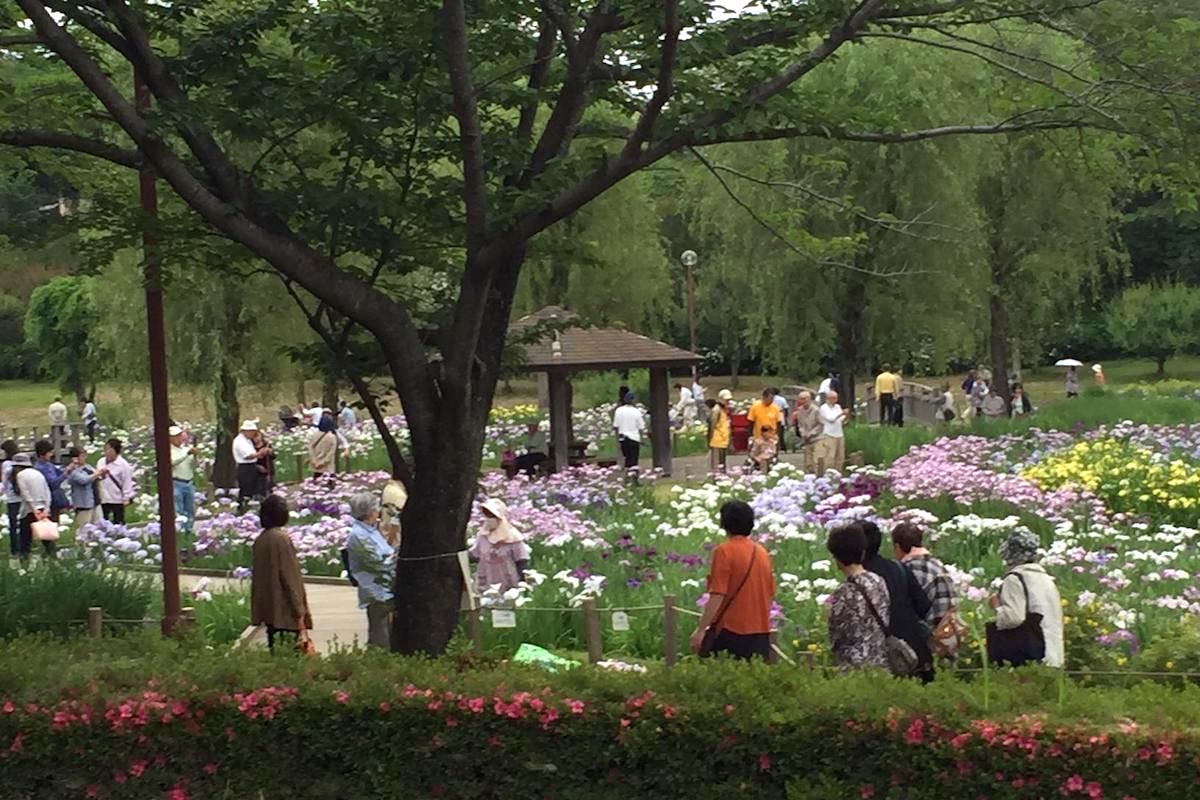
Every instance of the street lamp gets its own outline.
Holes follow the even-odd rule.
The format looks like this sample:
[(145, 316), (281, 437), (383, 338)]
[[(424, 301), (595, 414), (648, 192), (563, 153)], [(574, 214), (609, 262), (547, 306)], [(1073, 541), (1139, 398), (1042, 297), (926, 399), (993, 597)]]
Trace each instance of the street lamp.
[[(697, 352), (696, 322), (694, 291), (693, 270), (698, 263), (698, 256), (696, 252), (690, 249), (681, 253), (681, 261), (686, 271), (686, 281), (687, 305), (691, 352)], [(692, 372), (695, 374), (695, 367)]]

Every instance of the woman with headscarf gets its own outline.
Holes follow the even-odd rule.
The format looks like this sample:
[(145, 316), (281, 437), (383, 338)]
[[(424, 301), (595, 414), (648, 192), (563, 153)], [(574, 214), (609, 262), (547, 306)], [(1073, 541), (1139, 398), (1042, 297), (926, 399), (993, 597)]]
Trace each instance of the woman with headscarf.
[(470, 559), (478, 564), (476, 572), (477, 590), (481, 595), (497, 585), (500, 593), (517, 586), (529, 564), (530, 550), (521, 533), (509, 522), (507, 505), (497, 499), (490, 499), (482, 504), (481, 508), (485, 521), (469, 552)]
[(309, 464), (314, 479), (333, 475), (336, 471), (336, 456), (338, 448), (338, 439), (334, 417), (330, 414), (324, 414), (319, 421), (318, 426), (309, 432), (306, 442)]
[[(1039, 628), (1044, 644), (1044, 656), (1040, 659), (1046, 666), (1063, 667), (1064, 661), (1063, 619), (1061, 597), (1054, 580), (1039, 563), (1040, 541), (1036, 535), (1023, 528), (1012, 532), (999, 550), (1007, 570), (999, 590), (989, 601), (996, 614), (994, 625), (997, 632), (1013, 631), (1024, 626), (1035, 630)], [(1003, 662), (1018, 666), (1034, 659), (1002, 658)]]

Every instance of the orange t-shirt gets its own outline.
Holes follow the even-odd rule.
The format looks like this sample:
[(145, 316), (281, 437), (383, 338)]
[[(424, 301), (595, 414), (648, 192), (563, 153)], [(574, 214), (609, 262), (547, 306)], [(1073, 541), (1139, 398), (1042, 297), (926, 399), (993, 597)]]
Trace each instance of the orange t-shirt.
[[(771, 560), (765, 548), (745, 536), (731, 536), (714, 551), (707, 586), (709, 592), (726, 596), (737, 591), (736, 596), (725, 612), (718, 625), (718, 629), (737, 634), (762, 634), (770, 632), (769, 615), (775, 592), (775, 585)], [(739, 592), (738, 589), (749, 568), (750, 572)], [(756, 549), (757, 553), (751, 566), (751, 555)]]

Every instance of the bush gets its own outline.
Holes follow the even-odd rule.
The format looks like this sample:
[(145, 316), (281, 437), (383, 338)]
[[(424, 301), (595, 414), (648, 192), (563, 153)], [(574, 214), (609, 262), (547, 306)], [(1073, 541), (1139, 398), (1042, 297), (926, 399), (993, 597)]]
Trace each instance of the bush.
[(1126, 692), (1061, 685), (1050, 672), (1037, 670), (993, 676), (987, 702), (978, 687), (943, 678), (928, 688), (873, 673), (830, 678), (800, 669), (724, 663), (689, 663), (636, 675), (581, 669), (553, 675), (530, 668), (345, 653), (321, 660), (248, 653), (227, 656), (149, 636), (132, 644), (129, 639), (57, 644), (20, 640), (0, 654), (0, 745), (5, 797), (26, 800), (69, 798), (417, 798), (785, 798), (1000, 798), (1093, 797), (1180, 798), (1192, 792), (1199, 749), (1200, 689), (1139, 685)]
[[(23, 633), (48, 632), (60, 637), (81, 632), (86, 621), (88, 607), (101, 606), (106, 617), (115, 620), (137, 620), (146, 618), (156, 595), (151, 576), (110, 569), (97, 568), (67, 559), (44, 561), (35, 559), (28, 570), (11, 567), (7, 561), (0, 565), (0, 638), (9, 638)], [(121, 631), (129, 627), (121, 622)]]

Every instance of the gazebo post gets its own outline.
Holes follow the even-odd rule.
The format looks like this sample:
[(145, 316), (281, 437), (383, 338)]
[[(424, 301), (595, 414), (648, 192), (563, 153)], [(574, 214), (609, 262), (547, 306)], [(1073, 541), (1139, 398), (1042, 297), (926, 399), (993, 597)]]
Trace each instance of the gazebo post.
[(551, 454), (555, 471), (563, 470), (569, 465), (570, 423), (571, 412), (570, 407), (570, 396), (567, 372), (559, 370), (549, 370), (548, 375), (549, 401), (550, 402)]
[(661, 470), (664, 475), (671, 476), (673, 464), (669, 415), (669, 381), (668, 372), (665, 367), (654, 367), (650, 369), (649, 394), (649, 405), (651, 418), (650, 433), (654, 467)]

